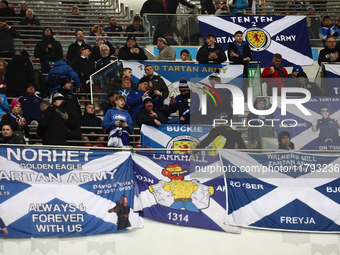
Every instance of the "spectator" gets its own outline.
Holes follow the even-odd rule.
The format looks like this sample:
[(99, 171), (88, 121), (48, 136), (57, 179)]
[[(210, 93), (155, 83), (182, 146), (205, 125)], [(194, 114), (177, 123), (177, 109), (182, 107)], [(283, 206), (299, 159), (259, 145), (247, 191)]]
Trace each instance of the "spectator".
[(7, 68), (6, 76), (7, 82), (7, 86), (6, 93), (7, 91), (7, 96), (12, 97), (16, 97), (16, 98), (25, 94), (27, 88), (27, 84), (31, 84), (35, 86), (34, 72), (32, 62), (30, 61), (28, 53), (26, 51), (22, 51), (20, 55), (14, 55), (11, 61), (9, 61)]
[(132, 69), (127, 67), (126, 67), (122, 69), (122, 74), (115, 78), (107, 81), (105, 86), (106, 86), (107, 93), (110, 93), (110, 91), (118, 91), (122, 89), (122, 77), (126, 77), (126, 76), (130, 78), (131, 86), (134, 91), (137, 87), (137, 86), (134, 81), (131, 80), (132, 76)]
[(290, 137), (290, 133), (286, 131), (281, 131), (279, 134), (278, 141), (279, 139), (279, 145), (278, 149), (290, 150), (294, 150), (295, 148), (294, 143), (292, 143)]
[(310, 82), (305, 72), (302, 71), (297, 74), (298, 81), (300, 85), (301, 88), (304, 88), (310, 91), (312, 97), (317, 96), (323, 96), (323, 94), (321, 90), (317, 84), (313, 82)]
[(144, 50), (138, 46), (136, 42), (136, 38), (133, 36), (129, 36), (131, 37), (128, 37), (126, 42), (124, 46), (119, 50), (119, 54), (118, 58), (122, 60), (147, 60), (147, 56), (145, 54)]
[(14, 49), (13, 38), (19, 38), (20, 34), (12, 27), (7, 24), (5, 19), (1, 18), (0, 19), (0, 39), (1, 37), (0, 44), (0, 58), (12, 58), (14, 54)]
[(199, 50), (197, 54), (196, 59), (200, 63), (213, 63), (220, 64), (225, 61), (226, 61), (226, 55), (224, 50), (221, 46), (216, 43), (216, 36), (213, 34), (207, 34), (206, 37), (206, 42)]
[(26, 17), (26, 12), (28, 9), (28, 4), (25, 2), (24, 1), (21, 5), (21, 9), (19, 13), (16, 15), (19, 17)]
[(7, 66), (7, 62), (5, 60), (1, 60), (0, 58), (0, 94), (7, 94), (6, 91), (7, 85), (6, 74)]
[(37, 43), (34, 51), (34, 55), (36, 58), (40, 58), (41, 68), (42, 73), (49, 73), (50, 70), (49, 65), (50, 62), (55, 62), (61, 60), (63, 57), (63, 52), (62, 47), (59, 41), (56, 41), (53, 36), (53, 32), (50, 27), (46, 27), (43, 29), (42, 40)]
[(100, 50), (100, 46), (104, 44), (105, 44), (109, 47), (110, 51), (110, 55), (112, 55), (114, 52), (114, 48), (110, 42), (103, 38), (101, 38), (97, 40), (94, 47), (92, 47), (92, 59), (95, 61), (99, 60), (101, 57)]
[(73, 59), (79, 56), (80, 56), (80, 49), (84, 48), (85, 47), (91, 48), (91, 46), (85, 43), (84, 40), (84, 33), (82, 29), (80, 28), (79, 28), (75, 31), (75, 35), (76, 41), (68, 46), (67, 58), (71, 63)]
[(201, 13), (203, 14), (207, 13), (210, 14), (210, 15), (215, 13), (215, 8), (212, 0), (200, 0), (201, 9)]
[[(158, 38), (161, 37), (167, 38), (169, 46), (170, 45), (178, 45), (178, 41), (181, 39), (178, 38), (180, 33), (179, 32), (177, 28), (177, 24), (174, 19), (170, 20), (167, 15), (165, 18), (165, 19), (160, 21), (156, 27), (156, 30), (153, 37), (153, 44), (156, 45), (157, 45)], [(174, 36), (176, 35), (178, 39), (176, 41), (174, 37)], [(159, 16), (162, 17), (164, 16)]]
[[(123, 32), (123, 28), (121, 26), (117, 26), (117, 22), (115, 17), (113, 16), (111, 17), (109, 17), (108, 22), (109, 20), (109, 25), (104, 27), (104, 32), (107, 32), (107, 35), (110, 36), (118, 37), (122, 37), (124, 36)], [(117, 33), (122, 32), (119, 34)]]
[(127, 76), (123, 77), (121, 84), (122, 88), (122, 89), (118, 91), (119, 95), (124, 96), (126, 98), (127, 98), (131, 90), (131, 81), (130, 77)]
[(267, 94), (268, 96), (272, 96), (272, 91), (274, 87), (278, 87), (277, 88), (278, 95), (281, 95), (281, 87), (285, 87), (286, 79), (288, 75), (288, 74), (287, 70), (283, 67), (281, 65), (282, 58), (281, 54), (276, 53), (273, 58), (272, 63), (271, 65), (264, 68), (261, 75), (262, 83), (266, 82), (267, 86)]
[[(309, 35), (309, 39), (319, 39), (318, 32), (319, 34), (320, 24), (320, 19), (319, 17), (315, 17), (315, 9), (313, 5), (311, 5), (307, 7), (307, 16), (306, 18), (308, 31)], [(313, 42), (312, 40), (311, 43)]]
[(140, 11), (140, 16), (141, 14), (142, 18), (145, 13), (147, 14), (147, 19), (150, 23), (150, 27), (154, 26), (155, 27), (163, 20), (163, 16), (161, 15), (153, 15), (156, 14), (166, 14), (166, 12), (164, 8), (164, 5), (158, 0), (146, 0), (143, 4), (143, 5)]
[(245, 8), (249, 7), (248, 6), (248, 1), (246, 0), (230, 0), (228, 4), (229, 10), (230, 8), (231, 15), (242, 15), (246, 13)]
[(266, 4), (266, 0), (260, 0), (259, 3), (259, 5), (257, 7), (257, 13), (259, 13), (267, 15), (272, 14), (274, 10), (271, 6), (267, 6)]
[(183, 49), (180, 53), (180, 57), (181, 61), (193, 61), (189, 52), (187, 49)]
[(189, 8), (193, 8), (196, 6), (192, 4), (191, 4), (185, 0), (165, 0), (167, 7), (167, 13), (170, 14), (176, 14), (176, 11), (179, 4), (180, 3), (185, 6)]
[[(82, 118), (82, 125), (86, 127), (101, 127), (102, 120), (99, 118), (95, 116), (95, 108), (93, 104), (88, 104), (85, 109), (84, 114)], [(104, 134), (103, 129), (83, 129), (82, 132), (83, 133), (82, 138), (83, 141), (104, 141), (105, 137), (106, 136), (99, 136), (101, 137), (95, 136), (86, 136), (86, 134), (92, 134), (90, 135), (100, 134)]]
[(89, 84), (90, 79), (90, 75), (95, 72), (95, 62), (90, 59), (91, 53), (91, 48), (89, 47), (84, 47), (80, 49), (80, 56), (73, 59), (71, 65), (72, 69), (76, 72), (79, 78), (81, 85), (81, 91), (84, 92), (89, 93), (90, 91), (90, 82)]
[(322, 62), (340, 62), (339, 54), (340, 50), (339, 46), (336, 44), (336, 40), (334, 36), (327, 36), (325, 44), (326, 44), (325, 48), (320, 51), (318, 61), (318, 62), (320, 66)]
[(24, 109), (23, 113), (23, 117), (25, 118), (28, 125), (32, 125), (32, 121), (40, 121), (41, 117), (40, 104), (42, 103), (43, 99), (37, 95), (36, 94), (35, 86), (32, 84), (27, 84), (26, 94), (18, 98), (18, 102), (21, 104), (23, 109)]
[(294, 65), (292, 71), (292, 73), (296, 75), (300, 72), (304, 70), (303, 69), (300, 65)]
[(36, 27), (38, 26), (40, 27), (41, 25), (39, 21), (35, 16), (32, 9), (28, 9), (26, 13), (27, 13), (25, 18), (19, 22), (19, 25), (28, 27), (24, 28), (21, 29), (28, 30), (30, 31), (24, 32), (23, 31), (21, 38), (40, 38), (39, 35), (37, 37), (37, 33), (40, 34), (40, 32), (35, 32), (30, 30), (40, 30), (41, 29)]
[(333, 36), (336, 38), (338, 38), (340, 30), (335, 26), (332, 23), (331, 17), (329, 16), (324, 16), (323, 21), (323, 25), (319, 30), (319, 38), (324, 42), (324, 46), (327, 38), (332, 35)]
[(137, 91), (132, 91), (128, 94), (127, 99), (127, 104), (129, 107), (129, 112), (132, 119), (133, 120), (135, 120), (137, 112), (143, 107), (143, 99), (147, 94), (148, 87), (148, 83), (145, 78), (141, 78), (139, 82)]
[(20, 136), (24, 137), (25, 141), (28, 138), (29, 132), (26, 120), (23, 116), (22, 108), (20, 103), (19, 103), (17, 99), (14, 98), (11, 102), (10, 112), (2, 115), (1, 118), (1, 125), (10, 125), (14, 133), (18, 133)]
[(8, 103), (7, 98), (5, 94), (0, 94), (0, 120), (1, 118), (1, 117), (4, 113), (8, 113), (10, 110), (9, 104)]
[(67, 131), (66, 122), (68, 119), (68, 115), (60, 105), (63, 103), (64, 97), (59, 93), (55, 93), (52, 98), (52, 106), (47, 100), (42, 102), (40, 108), (42, 112), (42, 117), (39, 123), (37, 133), (42, 139), (42, 143), (45, 145), (66, 145), (66, 139)]
[(115, 102), (114, 102), (116, 97), (120, 94), (119, 93), (115, 91), (110, 91), (109, 96), (109, 101), (105, 106), (104, 104), (103, 111), (104, 115), (105, 115), (107, 111), (115, 106)]
[(230, 15), (230, 11), (229, 7), (225, 4), (223, 4), (220, 9), (218, 9), (215, 13), (216, 16), (223, 15)]
[(113, 57), (114, 55), (117, 59), (119, 55), (120, 46), (118, 45), (117, 44), (114, 48), (114, 52)]
[(161, 126), (161, 124), (167, 124), (168, 122), (166, 117), (159, 111), (153, 108), (153, 101), (151, 97), (146, 95), (143, 99), (143, 107), (137, 112), (136, 117), (136, 121), (137, 125), (141, 128), (142, 124), (153, 126)]
[(125, 104), (126, 100), (124, 96), (117, 96), (115, 102), (116, 106), (111, 109), (107, 111), (102, 122), (102, 127), (108, 131), (110, 130), (108, 143), (107, 147), (116, 147), (121, 148), (129, 146), (129, 133), (132, 133), (133, 129), (133, 125), (131, 117), (127, 111), (123, 109)]
[(200, 41), (201, 33), (198, 20), (196, 16), (193, 15), (193, 13), (188, 13), (188, 17), (186, 20), (185, 25), (182, 26), (179, 32), (180, 33), (181, 41), (181, 45), (187, 45), (198, 46), (200, 45)]
[(164, 81), (161, 77), (161, 75), (155, 75), (154, 73), (154, 69), (152, 65), (146, 65), (144, 68), (147, 80), (147, 81), (150, 85), (151, 82), (153, 86), (153, 91), (152, 91), (150, 95), (152, 98), (152, 95), (151, 94), (155, 93), (155, 94), (160, 96), (164, 98), (165, 99), (168, 97), (169, 93), (168, 87), (167, 86)]
[(217, 1), (215, 1), (215, 11), (218, 11), (220, 8), (221, 10), (222, 4), (219, 0)]
[[(65, 110), (68, 105), (69, 104), (73, 104), (74, 106), (72, 110), (74, 110), (75, 109), (77, 117), (79, 121), (79, 126), (80, 126), (82, 118), (81, 108), (78, 100), (77, 96), (71, 92), (71, 87), (72, 85), (70, 79), (66, 78), (61, 78), (60, 81), (60, 87), (57, 92), (63, 95), (65, 103)], [(73, 115), (69, 114), (70, 119)]]
[(337, 16), (336, 21), (337, 22), (336, 26), (340, 31), (340, 16)]
[(100, 47), (100, 49), (101, 59), (98, 60), (95, 65), (95, 70), (97, 71), (101, 69), (107, 65), (117, 60), (117, 58), (115, 57), (110, 56), (110, 51), (109, 47), (105, 44), (102, 44)]
[(191, 92), (188, 84), (186, 79), (182, 78), (179, 83), (179, 87), (180, 95), (177, 95), (176, 98), (172, 98), (170, 101), (169, 109), (170, 113), (175, 113), (173, 112), (179, 111), (179, 119), (178, 123), (181, 124), (190, 124), (190, 116), (198, 110), (200, 103), (199, 97), (197, 93)]
[[(72, 99), (72, 95), (70, 91), (71, 86), (71, 82), (67, 79), (66, 78), (62, 78), (60, 84), (62, 87), (58, 89), (57, 93), (53, 94), (52, 99), (57, 96), (58, 97), (62, 96), (62, 101), (60, 105), (59, 103), (60, 108), (64, 109), (68, 116), (68, 118), (66, 122), (67, 130), (67, 139), (70, 140), (81, 140), (81, 127), (80, 129), (82, 119), (81, 116), (81, 112), (79, 109), (79, 103), (77, 106)], [(67, 94), (66, 98), (60, 91), (61, 91)]]
[(157, 41), (157, 46), (158, 50), (160, 50), (159, 54), (156, 56), (155, 60), (176, 60), (176, 52), (173, 48), (168, 45), (168, 43), (167, 39), (163, 37), (159, 37)]
[(60, 83), (54, 85), (54, 87), (51, 87), (50, 77), (53, 76), (50, 74), (60, 74), (60, 78), (66, 78), (73, 79), (74, 82), (76, 87), (76, 92), (77, 94), (80, 90), (81, 84), (79, 78), (77, 74), (72, 68), (72, 67), (67, 64), (67, 60), (61, 60), (56, 62), (51, 70), (49, 75), (46, 78), (46, 83), (50, 86), (49, 90), (51, 95), (55, 92), (56, 92), (59, 87), (60, 89)]
[(10, 125), (3, 125), (2, 127), (2, 131), (3, 143), (8, 144), (25, 144), (25, 140), (24, 140), (22, 135), (19, 135), (21, 134), (17, 132), (14, 134), (12, 129)]
[(13, 17), (17, 16), (13, 9), (11, 8), (9, 8), (9, 2), (4, 0), (0, 2), (0, 16), (9, 17)]
[(126, 31), (128, 39), (130, 37), (144, 37), (144, 33), (146, 33), (146, 30), (144, 26), (142, 25), (141, 24), (141, 20), (140, 16), (136, 15), (133, 20), (133, 24), (130, 25), (126, 27)]
[(32, 9), (28, 9), (26, 12), (26, 17), (18, 23), (20, 24), (18, 25), (29, 26), (41, 26), (41, 25), (38, 19), (37, 20)]
[(77, 5), (74, 5), (72, 8), (71, 14), (67, 21), (68, 22), (68, 26), (79, 27), (83, 27), (87, 25), (87, 20), (86, 22), (85, 17), (80, 15), (80, 11)]
[(92, 27), (90, 36), (97, 36), (95, 37), (107, 36), (104, 34), (102, 34), (102, 30), (103, 31), (100, 25), (96, 25)]
[(228, 50), (228, 55), (229, 61), (231, 61), (237, 64), (243, 64), (244, 67), (243, 72), (243, 91), (244, 95), (247, 95), (247, 89), (249, 85), (248, 78), (248, 64), (252, 59), (252, 54), (249, 46), (248, 43), (243, 40), (243, 33), (242, 31), (238, 31), (234, 33), (234, 38), (235, 40), (231, 43), (229, 43)]

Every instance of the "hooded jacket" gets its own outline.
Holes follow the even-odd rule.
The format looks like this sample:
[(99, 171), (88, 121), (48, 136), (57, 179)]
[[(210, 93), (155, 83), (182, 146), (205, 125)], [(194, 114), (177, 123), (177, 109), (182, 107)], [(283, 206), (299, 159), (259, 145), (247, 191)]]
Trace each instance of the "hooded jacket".
[[(53, 36), (53, 32), (51, 28), (47, 27), (46, 26), (43, 30), (42, 35), (42, 40), (37, 43), (34, 51), (34, 55), (36, 58), (40, 58), (40, 62), (48, 61), (52, 61), (55, 62), (62, 59), (63, 57), (63, 52), (62, 47), (59, 41), (56, 41)], [(50, 29), (51, 31), (51, 36), (44, 36), (44, 33), (46, 29)]]
[(29, 58), (25, 55), (14, 55), (11, 61), (9, 61), (6, 72), (7, 86), (6, 92), (22, 92), (22, 96), (25, 92), (27, 87), (28, 82), (35, 86), (34, 73), (33, 66)]
[[(84, 113), (84, 114), (82, 118), (82, 125), (88, 127), (101, 127), (102, 120), (100, 118), (96, 117), (95, 113), (93, 114), (89, 114), (85, 108)], [(82, 133), (90, 134), (92, 131), (97, 134), (103, 134), (103, 130), (101, 129), (82, 129)]]
[[(221, 46), (217, 43), (215, 43), (215, 47), (214, 48), (210, 48), (206, 43), (198, 50), (197, 54), (196, 59), (199, 63), (206, 63), (213, 62), (216, 64), (220, 64), (225, 61), (227, 60), (226, 55), (224, 50), (222, 46)], [(208, 58), (211, 52), (215, 52), (218, 57), (218, 58), (214, 60)]]
[(146, 60), (148, 59), (143, 49), (139, 47), (137, 43), (136, 44), (134, 47), (139, 49), (139, 53), (138, 54), (130, 52), (130, 48), (128, 47), (126, 43), (125, 44), (119, 51), (119, 53), (118, 58), (122, 60)]

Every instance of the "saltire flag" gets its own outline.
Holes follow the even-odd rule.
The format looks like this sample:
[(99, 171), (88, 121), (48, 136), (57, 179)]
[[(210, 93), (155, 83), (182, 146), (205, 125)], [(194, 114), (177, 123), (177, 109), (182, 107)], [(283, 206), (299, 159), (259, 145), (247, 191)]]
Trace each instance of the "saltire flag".
[[(340, 137), (339, 133), (340, 127), (340, 111), (339, 107), (340, 97), (312, 97), (309, 102), (302, 104), (312, 115), (306, 115), (293, 104), (287, 104), (286, 110), (286, 115), (282, 115), (281, 110), (282, 110), (280, 100), (279, 100), (277, 108), (273, 114), (274, 123), (276, 128), (277, 138), (281, 131), (289, 131), (291, 140), (295, 144), (295, 149), (304, 150), (340, 150)], [(313, 123), (315, 127), (313, 130)]]
[(325, 69), (326, 73), (326, 79), (328, 87), (329, 96), (339, 96), (340, 92), (340, 85), (339, 87), (340, 81), (340, 65), (334, 64), (324, 64)]
[(139, 210), (141, 216), (149, 218), (158, 221), (177, 225), (194, 227), (236, 233), (240, 233), (240, 229), (236, 227), (225, 225), (225, 208), (226, 204), (224, 180), (220, 169), (220, 162), (219, 157), (215, 156), (181, 155), (168, 154), (134, 153), (132, 155), (134, 172), (136, 177), (136, 186), (135, 211)]
[(79, 150), (53, 149), (22, 147), (0, 147), (0, 216), (5, 226), (1, 226), (0, 237), (34, 237), (57, 236), (74, 236), (121, 232), (142, 226), (141, 219), (138, 214), (133, 212), (134, 190), (134, 178), (131, 159), (129, 152), (111, 152), (99, 150)]
[(311, 48), (308, 35), (306, 20), (306, 16), (276, 16), (272, 15), (260, 16), (255, 15), (251, 16), (244, 15), (240, 16), (219, 16), (206, 15), (198, 17), (203, 38), (205, 38), (207, 34), (212, 33), (216, 35), (217, 43), (223, 47), (226, 52), (229, 44), (234, 41), (234, 33), (239, 30), (243, 32), (244, 38), (248, 43), (252, 51), (253, 57), (253, 61), (260, 61), (262, 67), (269, 66), (272, 62), (274, 53), (279, 53), (283, 56), (282, 66), (305, 65), (313, 65), (313, 60)]
[(173, 152), (176, 154), (186, 154), (189, 152), (181, 149), (195, 149), (199, 142), (207, 136), (212, 126), (204, 125), (186, 125), (172, 124), (170, 125), (162, 125), (159, 127), (150, 126), (146, 125), (142, 125), (141, 132), (141, 142), (143, 148), (156, 148), (175, 149), (179, 149)]
[(231, 225), (272, 230), (302, 231), (311, 232), (331, 232), (336, 233), (340, 231), (340, 214), (339, 183), (340, 159), (336, 156), (319, 156), (288, 151), (262, 154), (256, 154), (227, 150), (219, 150), (223, 167), (230, 169), (225, 172), (228, 199), (227, 218), (227, 223)]

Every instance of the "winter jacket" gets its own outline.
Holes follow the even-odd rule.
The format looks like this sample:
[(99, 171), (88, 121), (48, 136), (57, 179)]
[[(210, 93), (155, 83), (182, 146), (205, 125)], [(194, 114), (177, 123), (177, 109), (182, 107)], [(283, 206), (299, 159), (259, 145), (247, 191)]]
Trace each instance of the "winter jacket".
[(1, 37), (0, 44), (0, 52), (14, 52), (14, 49), (13, 38), (19, 38), (20, 36), (19, 32), (17, 32), (12, 26), (10, 29), (2, 30), (0, 30), (0, 39)]
[[(49, 61), (55, 62), (62, 59), (63, 57), (63, 52), (62, 47), (59, 41), (56, 41), (53, 37), (53, 33), (52, 29), (46, 26), (43, 30), (43, 39), (37, 43), (34, 51), (34, 55), (36, 58), (40, 58), (40, 62)], [(51, 30), (52, 35), (50, 36), (44, 36), (44, 31), (48, 28)]]
[[(196, 58), (196, 60), (200, 63), (207, 63), (212, 62), (216, 64), (221, 64), (221, 63), (226, 61), (226, 55), (224, 50), (219, 44), (215, 43), (215, 47), (213, 48), (211, 48), (205, 43), (198, 51)], [(210, 59), (209, 58), (210, 53), (212, 53), (212, 52), (216, 53), (218, 57), (218, 58), (214, 60)]]
[[(151, 114), (147, 111), (146, 111), (144, 107), (137, 112), (136, 117), (136, 122), (139, 127), (143, 126), (141, 125), (143, 124), (151, 126), (155, 126), (154, 118), (149, 115)], [(168, 122), (166, 117), (159, 111), (153, 109), (153, 112), (157, 114), (157, 118), (156, 119), (162, 123), (160, 124), (167, 124)]]
[(84, 47), (88, 47), (90, 48), (92, 47), (84, 42), (83, 41), (81, 45), (79, 45), (76, 40), (76, 42), (69, 45), (67, 55), (66, 59), (67, 58), (71, 63), (73, 59), (79, 56), (80, 56), (80, 49)]
[(130, 48), (129, 48), (126, 43), (119, 51), (119, 53), (118, 58), (122, 60), (147, 60), (147, 57), (143, 49), (139, 47), (138, 47), (137, 43), (134, 47), (139, 49), (139, 53), (138, 54), (130, 52)]
[(40, 105), (43, 100), (42, 98), (34, 94), (32, 95), (26, 94), (20, 97), (19, 97), (18, 101), (21, 103), (23, 112), (23, 117), (25, 117), (28, 125), (30, 124), (32, 120), (37, 120), (38, 122), (41, 118), (42, 113), (40, 109)]

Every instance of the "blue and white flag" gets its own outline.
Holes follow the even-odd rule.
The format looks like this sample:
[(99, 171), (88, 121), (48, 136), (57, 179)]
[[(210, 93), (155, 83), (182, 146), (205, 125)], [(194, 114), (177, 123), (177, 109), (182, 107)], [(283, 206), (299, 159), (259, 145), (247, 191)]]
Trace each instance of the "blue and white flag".
[(315, 231), (340, 233), (340, 208), (339, 189), (340, 181), (339, 177), (340, 165), (340, 159), (336, 156), (319, 156), (308, 154), (289, 152), (258, 154), (253, 154), (228, 150), (219, 150), (225, 172), (225, 177), (227, 188), (228, 203), (227, 216), (227, 223), (231, 225), (276, 230), (303, 231), (311, 232)]
[(134, 180), (131, 157), (129, 152), (119, 152), (79, 150), (51, 149), (20, 147), (0, 147), (0, 216), (5, 226), (1, 228), (0, 237), (31, 237), (88, 235), (108, 233), (121, 232), (132, 228), (141, 227), (139, 215), (133, 212)]
[(212, 126), (202, 125), (185, 125), (173, 124), (171, 125), (162, 125), (159, 127), (150, 126), (146, 125), (142, 125), (141, 132), (141, 140), (143, 148), (159, 148), (174, 149), (178, 149), (178, 151), (174, 151), (175, 154), (186, 154), (188, 152), (180, 149), (194, 149), (201, 140), (205, 138), (208, 134)]
[(210, 33), (216, 34), (217, 43), (223, 47), (226, 52), (229, 44), (234, 41), (234, 33), (237, 31), (242, 31), (244, 35), (244, 40), (246, 40), (252, 51), (253, 57), (253, 61), (261, 61), (261, 67), (269, 66), (272, 62), (274, 53), (279, 53), (283, 56), (282, 66), (305, 65), (313, 65), (313, 60), (311, 48), (309, 40), (305, 16), (273, 16), (269, 15), (263, 16), (248, 16), (244, 15), (238, 16), (219, 16), (205, 15), (198, 17), (203, 38)]
[(235, 233), (240, 233), (240, 228), (225, 225), (225, 208), (226, 204), (224, 180), (222, 175), (220, 161), (218, 157), (190, 155), (158, 154), (153, 154), (132, 154), (136, 184), (135, 211), (140, 210), (140, 215), (158, 221), (183, 226), (188, 226)]
[[(193, 64), (182, 62), (171, 63), (169, 62), (150, 62), (122, 61), (124, 68), (128, 67), (131, 68), (133, 73), (132, 80), (137, 84), (140, 79), (145, 75), (144, 69), (145, 65), (152, 65), (154, 69), (154, 75), (160, 75), (169, 89), (169, 99), (171, 96), (176, 97), (179, 93), (178, 85), (181, 78), (183, 77), (187, 79), (190, 89), (201, 96), (203, 94), (202, 89), (206, 84), (210, 85), (208, 77), (216, 71), (216, 67), (220, 69), (220, 73), (221, 83), (234, 85), (242, 89), (243, 65), (231, 65), (227, 63), (218, 65), (216, 64)], [(169, 103), (168, 98), (164, 103)]]
[(340, 94), (340, 65), (334, 64), (324, 64), (324, 65), (326, 72), (327, 81), (328, 87), (329, 96), (339, 96)]
[(286, 115), (282, 115), (281, 112), (282, 109), (279, 101), (278, 107), (273, 114), (274, 124), (276, 128), (277, 138), (281, 131), (286, 131), (290, 133), (291, 142), (295, 144), (295, 149), (306, 150), (340, 150), (340, 111), (339, 107), (340, 97), (312, 97), (309, 102), (302, 104), (312, 115), (306, 115), (299, 110), (294, 104), (288, 104), (286, 108)]

